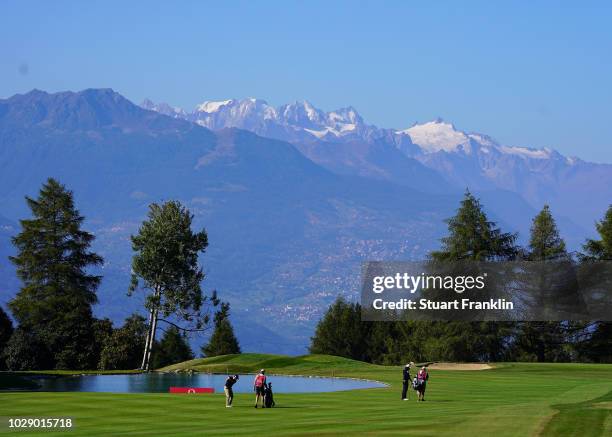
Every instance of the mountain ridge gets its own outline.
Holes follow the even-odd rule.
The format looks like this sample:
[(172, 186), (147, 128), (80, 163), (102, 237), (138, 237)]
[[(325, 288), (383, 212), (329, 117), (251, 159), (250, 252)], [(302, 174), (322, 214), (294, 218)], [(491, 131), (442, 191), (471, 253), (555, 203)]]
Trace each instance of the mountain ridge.
[[(612, 165), (588, 162), (574, 156), (565, 156), (553, 149), (503, 145), (489, 135), (459, 130), (455, 125), (439, 118), (425, 123), (416, 123), (406, 129), (382, 128), (369, 124), (351, 107), (347, 110), (323, 111), (306, 101), (272, 107), (264, 99), (227, 99), (222, 106), (207, 102), (206, 111), (182, 112), (180, 117), (214, 130), (230, 126), (248, 130), (267, 137), (282, 139), (295, 145), (303, 154), (319, 164), (333, 171), (388, 180), (428, 192), (462, 191), (467, 187), (476, 190), (502, 189), (520, 194), (535, 210), (546, 204), (584, 229), (590, 229), (596, 217), (601, 217), (612, 198)], [(420, 176), (401, 177), (402, 170), (390, 170), (399, 163)], [(383, 163), (377, 161), (378, 156), (387, 156)], [(424, 167), (436, 173), (427, 173)], [(424, 182), (416, 185), (416, 179)]]

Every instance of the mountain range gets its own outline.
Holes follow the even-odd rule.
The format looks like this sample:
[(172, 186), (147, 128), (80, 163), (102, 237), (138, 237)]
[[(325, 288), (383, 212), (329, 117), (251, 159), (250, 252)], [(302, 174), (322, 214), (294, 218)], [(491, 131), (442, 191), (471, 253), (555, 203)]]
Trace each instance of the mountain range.
[[(206, 228), (211, 246), (201, 258), (206, 273), (205, 290), (215, 289), (232, 304), (232, 318), (244, 351), (303, 353), (317, 321), (337, 295), (355, 297), (359, 288), (361, 262), (372, 260), (420, 259), (437, 247), (445, 229), (444, 219), (451, 216), (467, 186), (481, 198), (491, 218), (505, 230), (527, 235), (531, 219), (545, 201), (550, 203), (569, 246), (578, 247), (610, 201), (611, 166), (587, 163), (575, 158), (566, 158), (553, 151), (501, 146), (485, 135), (463, 133), (441, 119), (406, 129), (382, 129), (367, 124), (352, 107), (326, 113), (305, 102), (274, 108), (257, 99), (202, 103), (193, 113), (148, 101), (139, 106), (110, 89), (90, 89), (79, 92), (48, 93), (36, 90), (0, 101), (0, 255), (5, 260), (13, 251), (9, 238), (18, 231), (18, 219), (30, 216), (23, 196), (35, 196), (45, 179), (54, 176), (74, 192), (76, 204), (87, 218), (85, 227), (96, 235), (95, 248), (105, 259), (96, 314), (119, 322), (132, 312), (142, 308), (142, 296), (127, 297), (131, 257), (130, 235), (136, 233), (150, 203), (177, 198), (193, 212), (196, 226)], [(7, 261), (0, 264), (0, 303), (4, 306), (18, 290), (13, 268)], [(579, 203), (589, 204), (589, 211), (573, 211)]]
[(501, 145), (488, 135), (461, 131), (452, 124), (441, 119), (414, 125), (405, 129), (380, 128), (366, 123), (356, 110), (350, 106), (326, 113), (305, 100), (274, 107), (259, 99), (248, 98), (219, 101), (207, 101), (197, 106), (193, 112), (145, 100), (140, 106), (177, 118), (185, 119), (214, 130), (229, 127), (245, 129), (266, 137), (281, 139), (292, 143), (307, 157), (332, 171), (387, 180), (428, 192), (445, 192), (469, 188), (473, 190), (505, 190), (518, 194), (534, 208), (539, 210), (546, 202), (557, 215), (567, 218), (577, 226), (575, 230), (584, 233), (593, 228), (594, 219), (602, 216), (612, 198), (612, 165), (586, 162), (576, 157), (566, 157), (549, 148), (535, 148)]

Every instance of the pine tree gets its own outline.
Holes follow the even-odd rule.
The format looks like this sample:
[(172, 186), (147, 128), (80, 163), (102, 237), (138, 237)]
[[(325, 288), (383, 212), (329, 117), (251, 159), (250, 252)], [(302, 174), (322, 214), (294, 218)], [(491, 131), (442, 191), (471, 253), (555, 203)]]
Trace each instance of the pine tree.
[(600, 236), (599, 240), (588, 239), (583, 247), (585, 251), (585, 258), (594, 260), (603, 261), (605, 260), (612, 261), (612, 205), (610, 205), (602, 221), (596, 223), (596, 229)]
[(368, 361), (376, 364), (389, 365), (395, 365), (403, 362), (402, 355), (399, 345), (398, 339), (399, 333), (397, 330), (398, 324), (396, 323), (379, 321), (371, 322), (362, 322), (367, 329), (368, 326), (366, 339), (367, 345), (366, 349), (368, 354)]
[[(556, 261), (569, 260), (565, 243), (560, 235), (548, 205), (545, 205), (541, 212), (537, 214), (533, 220), (527, 257), (528, 260), (537, 262), (526, 276), (535, 287), (535, 296), (536, 300), (531, 304), (542, 311), (552, 300), (569, 297), (552, 295), (559, 289), (553, 284), (558, 284), (559, 276), (564, 276), (567, 266), (559, 265)], [(523, 361), (569, 361), (567, 334), (566, 328), (568, 324), (562, 321), (526, 321), (519, 323), (514, 346), (514, 355)], [(541, 262), (555, 262), (551, 267)], [(562, 277), (561, 282), (566, 278)]]
[(203, 356), (209, 357), (232, 354), (240, 354), (241, 350), (237, 339), (234, 333), (233, 328), (229, 320), (229, 304), (223, 303), (220, 310), (216, 313), (215, 317), (214, 330), (208, 344), (202, 347), (201, 351)]
[[(587, 338), (578, 345), (582, 356), (591, 361), (600, 362), (612, 362), (612, 322), (606, 321), (598, 321), (590, 323), (585, 323), (582, 330), (587, 334)], [(600, 222), (596, 223), (596, 229), (600, 237), (600, 240), (588, 239), (583, 248), (585, 252), (581, 258), (583, 262), (596, 261), (612, 261), (612, 204), (608, 208), (604, 217)]]
[[(447, 220), (448, 228), (448, 236), (443, 238), (441, 250), (432, 252), (430, 256), (434, 261), (486, 261), (490, 262), (511, 260), (516, 258), (519, 252), (516, 242), (517, 235), (512, 233), (504, 233), (497, 227), (496, 223), (489, 220), (480, 202), (467, 190), (455, 216)], [(428, 344), (429, 352), (418, 351), (423, 359), (481, 360), (498, 359), (505, 354), (508, 338), (513, 327), (511, 323), (497, 322), (454, 322), (450, 324), (415, 322), (414, 329), (420, 332), (422, 343)]]
[(439, 261), (455, 261), (464, 260), (487, 261), (506, 260), (514, 258), (519, 253), (515, 245), (516, 234), (501, 232), (494, 222), (489, 221), (479, 200), (467, 190), (455, 216), (447, 220), (449, 236), (442, 238), (442, 249), (431, 253), (432, 259)]
[(533, 220), (529, 245), (529, 250), (528, 259), (532, 261), (540, 261), (553, 260), (567, 257), (566, 247), (565, 243), (560, 236), (555, 221), (550, 212), (549, 206), (545, 205), (542, 210)]
[(194, 355), (188, 342), (185, 335), (180, 332), (178, 328), (171, 326), (164, 334), (160, 342), (155, 345), (153, 349), (152, 364), (152, 368), (161, 368), (173, 364), (193, 359)]
[(13, 333), (13, 326), (11, 320), (4, 310), (0, 306), (0, 370), (5, 370), (6, 366), (5, 364), (4, 353), (5, 348), (10, 338)]
[(29, 335), (37, 338), (51, 353), (51, 360), (48, 364), (57, 368), (76, 369), (92, 368), (97, 360), (92, 347), (94, 340), (92, 306), (97, 300), (96, 291), (101, 278), (86, 272), (89, 268), (102, 264), (102, 258), (88, 249), (94, 239), (93, 235), (81, 229), (84, 218), (75, 207), (72, 193), (54, 179), (49, 179), (43, 186), (37, 199), (25, 197), (34, 217), (21, 221), (21, 232), (12, 240), (18, 252), (16, 256), (10, 258), (17, 268), (17, 274), (24, 284), (9, 306), (21, 329)]
[[(209, 321), (206, 316), (201, 317), (200, 309), (207, 298), (202, 294), (201, 283), (204, 278), (203, 270), (198, 264), (198, 256), (208, 247), (207, 231), (193, 232), (191, 228), (193, 215), (177, 201), (170, 201), (161, 205), (155, 204), (150, 205), (148, 219), (144, 221), (137, 236), (132, 236), (132, 244), (135, 254), (132, 263), (133, 276), (130, 293), (137, 289), (140, 283), (147, 292), (145, 305), (149, 313), (149, 328), (145, 344), (141, 369), (150, 370), (151, 349), (154, 344), (159, 321), (168, 321), (160, 318), (175, 315), (185, 322), (195, 323), (197, 330)], [(218, 303), (214, 296), (211, 300), (214, 306)]]
[(361, 323), (361, 305), (357, 303), (350, 303), (339, 297), (329, 308), (317, 325), (314, 337), (311, 338), (310, 352), (314, 354), (327, 354), (345, 357), (363, 361), (371, 360), (368, 351), (368, 344), (370, 323)]

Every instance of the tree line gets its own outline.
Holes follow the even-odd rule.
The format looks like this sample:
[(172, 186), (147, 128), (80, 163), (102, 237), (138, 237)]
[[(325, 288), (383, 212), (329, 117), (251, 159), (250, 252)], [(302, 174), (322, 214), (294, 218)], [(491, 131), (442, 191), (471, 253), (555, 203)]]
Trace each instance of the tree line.
[[(310, 352), (336, 355), (379, 364), (397, 364), (412, 361), (514, 361), (559, 362), (581, 361), (592, 362), (612, 362), (612, 323), (604, 321), (550, 321), (496, 322), (428, 321), (361, 322), (361, 305), (339, 298), (332, 304), (318, 324), (310, 345)], [(587, 239), (580, 254), (569, 254), (547, 204), (533, 219), (528, 246), (524, 248), (517, 246), (517, 234), (504, 232), (487, 217), (479, 200), (468, 191), (461, 202), (455, 216), (447, 220), (448, 234), (441, 241), (441, 249), (430, 254), (431, 259), (439, 261), (471, 260), (480, 261), (499, 261), (522, 260), (534, 261), (567, 260), (575, 258), (580, 262), (595, 260), (612, 260), (612, 204), (602, 220), (595, 225), (600, 239)]]
[[(205, 275), (197, 260), (209, 245), (206, 230), (192, 231), (193, 215), (177, 201), (169, 201), (162, 204), (153, 203), (137, 234), (130, 237), (134, 254), (131, 267), (132, 276), (127, 295), (144, 292), (146, 318), (137, 313), (130, 315), (120, 327), (115, 327), (110, 319), (95, 318), (93, 311), (102, 277), (93, 273), (103, 267), (104, 259), (90, 249), (95, 236), (83, 229), (84, 218), (76, 208), (73, 193), (55, 179), (49, 178), (43, 185), (37, 198), (25, 197), (32, 217), (20, 220), (21, 230), (12, 240), (17, 253), (10, 259), (23, 286), (7, 305), (17, 325), (0, 306), (0, 370), (68, 369), (72, 370), (95, 369), (107, 370), (136, 369), (148, 370), (195, 358), (187, 338), (189, 334), (214, 329), (210, 341), (201, 348), (204, 356), (241, 352), (229, 320), (230, 304), (220, 300), (214, 290), (210, 296), (204, 294), (201, 285)], [(160, 340), (156, 335), (160, 329), (164, 333)]]

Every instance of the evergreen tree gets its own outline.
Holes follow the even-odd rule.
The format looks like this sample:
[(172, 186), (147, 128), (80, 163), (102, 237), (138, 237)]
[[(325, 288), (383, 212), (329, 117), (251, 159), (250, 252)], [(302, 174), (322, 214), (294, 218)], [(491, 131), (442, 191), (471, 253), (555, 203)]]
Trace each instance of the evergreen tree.
[(32, 212), (33, 218), (21, 221), (21, 232), (12, 240), (18, 252), (16, 256), (10, 258), (17, 268), (17, 273), (23, 284), (17, 296), (8, 304), (21, 330), (38, 339), (51, 353), (51, 365), (57, 368), (82, 369), (94, 367), (96, 361), (95, 352), (92, 348), (94, 341), (92, 306), (97, 300), (96, 293), (101, 277), (86, 273), (88, 268), (102, 264), (102, 258), (88, 249), (94, 239), (93, 235), (81, 229), (84, 219), (75, 207), (72, 193), (54, 179), (49, 179), (43, 186), (37, 199), (26, 197), (26, 201)]
[(233, 328), (229, 320), (229, 304), (222, 302), (220, 311), (215, 314), (214, 329), (208, 344), (202, 347), (201, 351), (203, 356), (209, 357), (232, 354), (240, 354), (241, 350), (237, 339), (234, 333)]
[(4, 350), (9, 340), (13, 333), (13, 326), (11, 320), (4, 310), (0, 306), (0, 370), (5, 370), (6, 366), (4, 356)]
[(330, 307), (317, 325), (314, 337), (311, 338), (310, 352), (314, 354), (327, 354), (345, 357), (363, 361), (371, 360), (368, 351), (368, 341), (370, 324), (366, 322), (361, 323), (361, 305), (357, 303), (349, 303), (339, 297)]
[[(580, 342), (578, 346), (582, 356), (591, 361), (612, 363), (612, 322), (602, 321), (597, 321), (590, 323), (584, 323), (582, 329), (585, 335), (586, 339)], [(583, 262), (596, 261), (612, 261), (612, 204), (608, 208), (604, 217), (600, 222), (596, 223), (596, 229), (600, 237), (598, 240), (588, 239), (583, 248), (585, 252), (581, 258)]]
[[(496, 223), (489, 220), (480, 202), (467, 190), (455, 216), (447, 220), (449, 234), (441, 240), (442, 250), (431, 252), (431, 258), (436, 261), (503, 261), (515, 259), (519, 252), (516, 242), (517, 235), (512, 233), (504, 233), (497, 227)], [(512, 324), (500, 322), (470, 322), (434, 323), (415, 322), (413, 335), (420, 336), (422, 344), (427, 344), (428, 350), (418, 352), (422, 360), (444, 359), (464, 361), (471, 360), (489, 360), (498, 359), (505, 355), (509, 336), (513, 328)]]
[[(153, 203), (150, 207), (148, 217), (140, 227), (138, 235), (132, 237), (132, 244), (135, 254), (132, 263), (133, 274), (130, 294), (141, 284), (148, 292), (145, 304), (149, 312), (149, 327), (146, 339), (141, 369), (149, 371), (152, 347), (155, 343), (158, 321), (169, 322), (161, 317), (177, 316), (183, 321), (195, 323), (197, 330), (208, 322), (208, 318), (201, 316), (200, 310), (206, 298), (202, 293), (201, 283), (205, 276), (198, 262), (198, 255), (208, 247), (207, 231), (193, 232), (191, 228), (193, 215), (177, 201), (170, 201), (161, 205)], [(214, 296), (211, 300), (214, 305), (218, 304)]]
[(533, 220), (529, 244), (529, 250), (528, 259), (532, 261), (540, 261), (553, 260), (567, 257), (566, 247), (565, 243), (560, 236), (555, 221), (550, 212), (549, 206), (545, 205), (542, 210)]
[(607, 260), (612, 262), (612, 205), (610, 205), (602, 221), (596, 223), (596, 229), (600, 236), (599, 240), (588, 239), (583, 247), (585, 252), (584, 258), (601, 261)]
[(366, 341), (367, 343), (366, 349), (368, 354), (368, 360), (375, 364), (388, 365), (395, 365), (403, 362), (402, 357), (402, 351), (399, 347), (400, 343), (398, 340), (399, 333), (397, 329), (398, 323), (376, 321), (374, 322), (362, 322), (365, 326), (367, 333)]
[(512, 327), (509, 323), (496, 322), (432, 321), (408, 321), (406, 322), (397, 322), (400, 334), (398, 340), (402, 358), (401, 362), (418, 361), (492, 361), (504, 360)]
[(107, 337), (100, 354), (100, 360), (98, 368), (102, 370), (125, 370), (138, 368), (141, 362), (142, 354), (142, 345), (144, 344), (148, 329), (145, 318), (134, 313), (132, 316), (128, 317), (122, 327), (114, 330), (109, 337)]
[(479, 201), (467, 190), (455, 216), (447, 220), (449, 236), (442, 238), (442, 249), (431, 253), (432, 259), (439, 261), (457, 261), (461, 260), (492, 261), (513, 259), (519, 251), (515, 245), (516, 234), (501, 232), (494, 222), (489, 221)]
[(152, 364), (152, 368), (161, 368), (173, 364), (193, 359), (194, 355), (184, 333), (182, 334), (177, 327), (171, 326), (165, 333), (160, 342), (155, 344), (153, 349)]
[[(535, 286), (536, 298), (532, 305), (543, 310), (551, 300), (568, 297), (551, 295), (558, 291), (555, 285), (559, 276), (564, 276), (560, 279), (563, 283), (566, 266), (560, 265), (555, 261), (569, 260), (565, 243), (560, 235), (548, 205), (545, 205), (542, 210), (533, 220), (527, 256), (528, 260), (538, 262), (527, 274), (528, 282)], [(567, 340), (567, 322), (557, 321), (525, 321), (518, 324), (513, 353), (517, 359), (524, 361), (553, 362), (569, 360), (568, 350), (570, 346)], [(554, 262), (551, 266), (541, 262)]]

